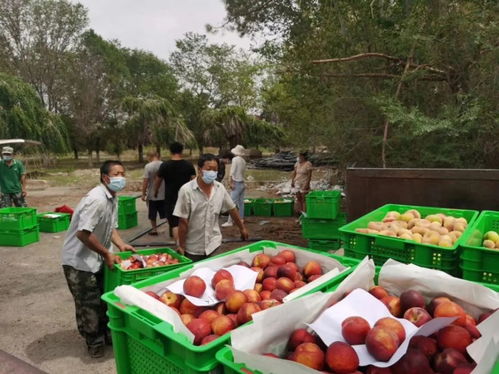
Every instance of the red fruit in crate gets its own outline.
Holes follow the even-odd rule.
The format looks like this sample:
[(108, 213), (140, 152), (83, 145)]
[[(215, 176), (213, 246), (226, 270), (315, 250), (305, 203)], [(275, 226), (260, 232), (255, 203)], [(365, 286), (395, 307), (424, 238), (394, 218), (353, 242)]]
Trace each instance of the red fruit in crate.
[(480, 323), (487, 319), (489, 317), (493, 314), (499, 309), (494, 309), (496, 310), (491, 310), (480, 315), (478, 321), (478, 323)]
[(183, 297), (170, 291), (166, 291), (160, 298), (162, 302), (171, 307), (180, 308), (180, 305), (183, 299)]
[(468, 314), (466, 314), (466, 322), (464, 327), (466, 328), (466, 329), (470, 334), (473, 339), (477, 339), (481, 337), (481, 333), (480, 332), (476, 326), (476, 322), (473, 317)]
[(404, 314), (404, 318), (408, 320), (414, 324), (415, 326), (419, 327), (421, 326), (432, 319), (432, 318), (428, 312), (424, 309), (419, 307), (412, 307), (407, 310)]
[(454, 370), (452, 374), (471, 374), (475, 367), (475, 365), (471, 364), (463, 364), (463, 365), (456, 368)]
[(458, 317), (452, 324), (458, 325), (464, 327), (466, 323), (466, 314), (463, 308), (458, 304), (454, 302), (443, 302), (436, 306), (434, 313), (434, 318), (441, 317)]
[(272, 263), (279, 266), (282, 265), (283, 265), (287, 262), (285, 258), (277, 255), (278, 256), (273, 256), (271, 259), (271, 263)]
[(221, 302), (215, 306), (215, 310), (218, 314), (223, 315), (221, 314), (226, 314), (226, 310), (225, 303), (223, 302)]
[(219, 338), (220, 336), (213, 334), (212, 334), (203, 338), (200, 345), (203, 345), (208, 344), (213, 341)]
[(225, 300), (229, 294), (230, 294), (235, 291), (233, 281), (226, 279), (222, 279), (224, 280), (219, 281), (215, 287), (215, 295), (218, 300)]
[(296, 261), (296, 257), (294, 252), (291, 250), (285, 249), (287, 250), (281, 250), (278, 254), (278, 256), (284, 257), (286, 261), (286, 262), (290, 262), (293, 263)]
[(391, 368), (381, 368), (373, 366), (368, 366), (366, 373), (367, 374), (392, 374)]
[(290, 351), (294, 351), (300, 344), (308, 342), (309, 343), (313, 343), (317, 344), (318, 340), (316, 336), (308, 331), (304, 328), (302, 328), (294, 330), (289, 339), (288, 342), (287, 346)]
[(232, 313), (237, 313), (243, 304), (247, 302), (247, 299), (243, 292), (239, 291), (234, 291), (226, 298), (226, 302), (225, 303), (227, 311), (231, 312)]
[(380, 319), (375, 323), (374, 327), (381, 327), (390, 330), (396, 334), (399, 340), (400, 344), (405, 340), (406, 335), (405, 330), (403, 326), (399, 321), (395, 319), (390, 317)]
[(309, 277), (308, 276), (307, 280), (309, 283), (314, 281), (322, 276), (323, 275), (313, 275)]
[(151, 291), (146, 291), (145, 293), (150, 296), (156, 299), (161, 301), (161, 298), (155, 293)]
[(206, 310), (199, 315), (199, 318), (204, 320), (208, 322), (211, 326), (212, 321), (218, 317), (220, 316), (220, 314), (214, 310)]
[(227, 317), (229, 317), (233, 322), (235, 327), (237, 327), (238, 326), (237, 315), (238, 314), (232, 313), (228, 314), (227, 313)]
[(294, 282), (294, 285), (295, 289), (301, 288), (302, 287), (306, 285), (307, 284), (303, 281), (298, 280)]
[(246, 323), (252, 320), (252, 315), (257, 312), (261, 311), (261, 309), (258, 304), (254, 303), (246, 303), (242, 305), (237, 314), (237, 318), (239, 325)]
[(257, 267), (253, 267), (250, 269), (258, 273), (256, 280), (256, 282), (262, 282), (263, 280), (264, 274), (264, 270), (261, 268)]
[(204, 281), (200, 277), (196, 276), (189, 276), (185, 281), (183, 285), (183, 290), (185, 294), (195, 297), (202, 297), (206, 289), (206, 285)]
[(265, 290), (264, 290), (260, 292), (261, 299), (263, 300), (267, 300), (271, 298), (271, 291)]
[(232, 330), (236, 327), (236, 325), (233, 320), (233, 319), (228, 316), (222, 315), (221, 315), (214, 319), (211, 323), (211, 327), (214, 334), (221, 336), (228, 332)]
[(370, 293), (375, 297), (380, 300), (384, 298), (385, 297), (389, 296), (388, 292), (381, 286), (374, 286), (369, 289), (369, 293)]
[(259, 302), (258, 304), (262, 310), (263, 310), (279, 305), (283, 303), (273, 299), (267, 299)]
[(259, 293), (257, 291), (248, 289), (249, 290), (244, 290), (243, 292), (247, 298), (247, 301), (250, 303), (256, 303), (260, 301), (261, 301), (261, 297)]
[(295, 351), (290, 355), (289, 359), (302, 364), (313, 369), (320, 370), (324, 367), (324, 360), (325, 356), (323, 351), (321, 350), (319, 346), (313, 343), (303, 343), (297, 347)]
[(425, 354), (428, 359), (432, 358), (438, 351), (437, 343), (435, 339), (419, 335), (412, 337), (409, 343), (409, 348), (418, 350)]
[(440, 348), (444, 349), (448, 348), (452, 348), (457, 350), (462, 353), (466, 353), (466, 347), (471, 344), (472, 340), (470, 333), (464, 328), (460, 326), (454, 325), (450, 325), (440, 329), (437, 333), (437, 341)]
[(421, 351), (417, 350), (410, 350), (398, 361), (391, 367), (393, 374), (432, 374), (433, 372), (428, 359)]
[(401, 317), (402, 313), (402, 311), (399, 298), (394, 296), (388, 296), (380, 300), (387, 306), (387, 307), (391, 314), (396, 317)]
[(322, 275), (323, 273), (321, 267), (319, 263), (315, 261), (310, 261), (305, 265), (303, 269), (303, 273), (306, 277), (310, 277), (314, 275)]
[(254, 290), (258, 292), (259, 293), (261, 293), (262, 289), (263, 291), (263, 287), (262, 283), (255, 283)]
[(411, 308), (416, 307), (424, 308), (426, 304), (424, 296), (418, 291), (414, 290), (408, 290), (403, 292), (400, 296), (400, 301), (402, 312), (403, 313), (407, 310)]
[(197, 318), (193, 320), (188, 323), (187, 327), (194, 335), (194, 343), (195, 345), (199, 345), (203, 339), (204, 338), (209, 335), (210, 335), (212, 331), (210, 323), (202, 319)]
[(188, 323), (195, 319), (194, 315), (190, 314), (181, 314), (181, 319), (184, 324), (184, 325), (188, 325)]
[(232, 274), (228, 271), (224, 269), (219, 269), (215, 274), (212, 279), (212, 286), (214, 289), (218, 282), (219, 282), (224, 279), (230, 280), (232, 282), (234, 281), (233, 278)]
[(399, 347), (400, 343), (399, 339), (396, 333), (389, 329), (384, 327), (378, 327), (374, 326), (369, 332), (366, 337), (366, 347), (368, 351), (376, 360), (385, 362), (390, 360), (390, 359)]
[(269, 265), (264, 271), (264, 279), (269, 278), (276, 278), (277, 276), (278, 266), (274, 265)]
[(276, 284), (276, 288), (280, 289), (288, 293), (295, 288), (294, 281), (290, 279), (285, 277), (280, 277), (282, 278), (277, 279)]
[(197, 316), (203, 312), (207, 308), (197, 306), (193, 304), (186, 298), (184, 298), (181, 303), (180, 306), (179, 311), (183, 314), (191, 314), (195, 316)]
[(437, 354), (434, 358), (434, 369), (442, 374), (453, 374), (454, 370), (459, 367), (468, 364), (468, 363), (464, 355), (460, 352), (452, 348), (448, 348)]
[(328, 348), (326, 354), (326, 362), (329, 368), (338, 374), (345, 374), (350, 373), (357, 370), (359, 365), (359, 359), (357, 354), (353, 348), (349, 344), (342, 342), (338, 341), (331, 344)]
[(284, 301), (282, 300), (289, 294), (284, 291), (280, 289), (275, 289), (271, 292), (270, 299), (274, 299), (280, 302)]
[(360, 344), (364, 344), (367, 334), (371, 328), (368, 322), (364, 318), (357, 316), (353, 316), (345, 319), (342, 323), (342, 334), (347, 343), (354, 345)]
[(259, 267), (263, 269), (264, 269), (269, 265), (271, 260), (270, 256), (266, 255), (267, 254), (259, 253), (261, 254), (257, 254), (253, 259), (252, 266), (255, 267)]
[(277, 271), (277, 277), (285, 277), (290, 279), (294, 281), (297, 273), (296, 269), (292, 266), (290, 264), (293, 264), (291, 263), (289, 264), (287, 264), (280, 266)]
[(437, 297), (433, 298), (427, 306), (426, 308), (429, 313), (433, 316), (434, 316), (434, 311), (436, 307), (440, 304), (444, 302), (451, 302), (451, 300), (450, 299), (446, 297), (440, 296), (441, 297)]
[(277, 285), (277, 279), (275, 278), (267, 278), (265, 279), (264, 279), (262, 284), (263, 288), (263, 290), (266, 290), (271, 291), (275, 289)]

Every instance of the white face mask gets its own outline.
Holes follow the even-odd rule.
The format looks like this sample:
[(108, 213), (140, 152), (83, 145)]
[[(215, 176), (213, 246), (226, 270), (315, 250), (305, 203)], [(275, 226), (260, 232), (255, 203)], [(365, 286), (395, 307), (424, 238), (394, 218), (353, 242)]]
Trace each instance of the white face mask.
[(13, 156), (11, 155), (3, 155), (2, 157), (5, 161), (9, 161), (13, 159)]
[(110, 183), (106, 185), (110, 190), (115, 192), (119, 192), (125, 188), (126, 186), (126, 178), (124, 177), (110, 177)]

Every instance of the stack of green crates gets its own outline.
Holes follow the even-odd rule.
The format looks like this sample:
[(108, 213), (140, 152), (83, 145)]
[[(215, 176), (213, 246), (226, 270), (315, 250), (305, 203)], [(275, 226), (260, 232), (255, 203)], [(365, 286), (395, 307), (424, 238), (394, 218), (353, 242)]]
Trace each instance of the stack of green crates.
[(254, 215), (254, 205), (255, 199), (249, 198), (245, 198), (244, 201), (244, 213), (245, 217), (251, 216)]
[(291, 198), (279, 198), (273, 200), (273, 215), (277, 217), (289, 217), (293, 216), (294, 210), (294, 200)]
[(45, 212), (47, 213), (38, 214), (37, 219), (39, 226), (39, 230), (42, 232), (54, 233), (68, 230), (70, 223), (71, 214), (67, 213), (63, 213)]
[(272, 216), (272, 213), (273, 199), (267, 198), (259, 198), (254, 200), (253, 211), (255, 216), (261, 216), (268, 217)]
[(9, 246), (22, 247), (39, 241), (39, 230), (36, 212), (37, 209), (21, 207), (13, 207), (0, 209), (0, 246)]
[(346, 223), (346, 214), (341, 212), (341, 191), (329, 190), (327, 191), (313, 191), (306, 195), (307, 212), (301, 217), (302, 233), (304, 238), (308, 239), (308, 246), (313, 249), (323, 251), (338, 250), (341, 246), (339, 228)]
[(138, 225), (138, 219), (136, 207), (136, 201), (137, 197), (129, 196), (118, 196), (118, 229), (123, 230), (128, 229), (134, 227)]

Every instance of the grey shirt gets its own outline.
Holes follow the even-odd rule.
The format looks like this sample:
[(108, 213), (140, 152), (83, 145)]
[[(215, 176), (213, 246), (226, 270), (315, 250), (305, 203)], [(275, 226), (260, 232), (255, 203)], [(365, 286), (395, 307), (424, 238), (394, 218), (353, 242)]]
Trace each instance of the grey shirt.
[(236, 207), (229, 194), (223, 185), (216, 180), (209, 199), (204, 192), (200, 189), (196, 178), (181, 187), (173, 215), (189, 220), (185, 249), (189, 254), (196, 255), (208, 255), (220, 246), (222, 241), (222, 236), (219, 225), (219, 215)]
[(113, 230), (117, 227), (117, 200), (102, 183), (100, 185), (92, 189), (80, 202), (76, 208), (62, 248), (62, 264), (71, 266), (77, 270), (95, 273), (101, 269), (103, 263), (103, 259), (99, 254), (85, 246), (76, 236), (77, 232), (83, 230), (88, 231), (93, 233), (104, 247), (111, 249), (111, 239)]
[(160, 167), (163, 161), (159, 160), (149, 162), (149, 163), (145, 165), (144, 170), (144, 179), (148, 179), (147, 194), (147, 200), (154, 201), (160, 200), (164, 200), (165, 192), (165, 186), (164, 179), (162, 179), (160, 187), (158, 191), (157, 197), (154, 197), (154, 190), (155, 178)]
[(232, 163), (230, 173), (230, 175), (233, 181), (238, 182), (244, 182), (245, 180), (246, 162), (243, 157), (239, 156), (237, 156), (232, 159)]

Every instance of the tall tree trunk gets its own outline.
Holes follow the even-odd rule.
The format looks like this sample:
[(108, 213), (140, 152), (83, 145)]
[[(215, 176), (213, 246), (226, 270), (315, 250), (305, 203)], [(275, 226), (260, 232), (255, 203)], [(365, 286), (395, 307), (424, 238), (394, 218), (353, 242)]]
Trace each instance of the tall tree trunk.
[(203, 146), (198, 146), (199, 156), (203, 154)]
[(144, 161), (143, 149), (143, 145), (144, 144), (140, 143), (138, 145), (138, 161), (141, 163), (145, 162)]
[(74, 158), (76, 160), (80, 159), (79, 158), (78, 150), (75, 148), (73, 148)]
[(100, 162), (100, 138), (97, 138), (96, 141), (96, 150), (95, 148), (96, 156), (96, 160), (99, 164)]
[(89, 167), (93, 167), (92, 151), (90, 148), (88, 151), (88, 165)]

